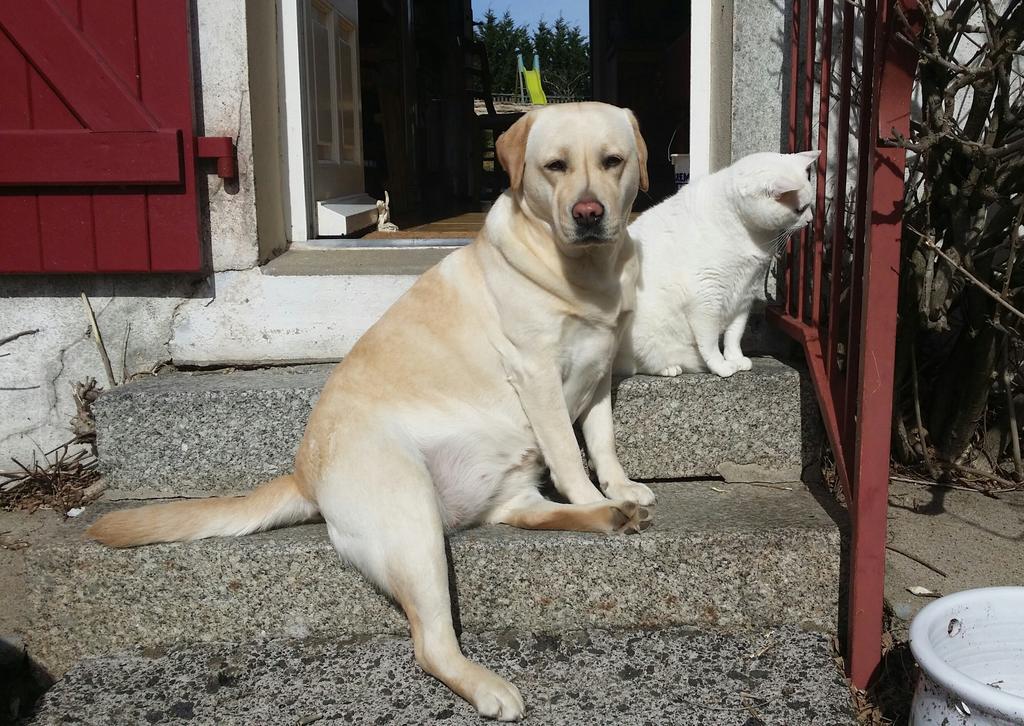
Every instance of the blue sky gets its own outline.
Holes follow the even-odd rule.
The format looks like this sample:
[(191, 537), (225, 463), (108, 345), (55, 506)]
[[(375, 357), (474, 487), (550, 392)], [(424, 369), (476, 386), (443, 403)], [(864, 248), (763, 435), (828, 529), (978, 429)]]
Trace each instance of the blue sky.
[(473, 0), (474, 19), (480, 20), (488, 8), (492, 9), (499, 17), (508, 9), (516, 21), (534, 28), (539, 20), (543, 19), (549, 23), (554, 21), (560, 14), (569, 22), (580, 26), (584, 34), (589, 36), (589, 0)]

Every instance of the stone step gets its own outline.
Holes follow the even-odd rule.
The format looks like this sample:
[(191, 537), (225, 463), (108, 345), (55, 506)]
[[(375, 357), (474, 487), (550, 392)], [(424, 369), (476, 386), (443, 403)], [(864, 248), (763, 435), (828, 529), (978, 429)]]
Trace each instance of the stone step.
[[(103, 394), (94, 406), (100, 462), (112, 490), (132, 496), (189, 495), (243, 491), (292, 469), (294, 456), (310, 412), (331, 367), (303, 366), (246, 371), (164, 374), (122, 386)], [(636, 376), (617, 382), (614, 405), (620, 459), (632, 478), (647, 480), (725, 476), (751, 480), (801, 479), (802, 469), (816, 460), (820, 430), (812, 391), (798, 370), (773, 358), (761, 358), (753, 370), (723, 380), (711, 374), (687, 374), (674, 378)]]
[[(840, 530), (812, 493), (795, 483), (782, 488), (715, 482), (654, 485), (658, 498), (653, 527), (641, 535), (623, 536), (517, 530), (506, 526), (486, 526), (453, 535), (449, 544), (459, 620), (467, 631), (480, 632), (510, 629), (553, 633), (586, 627), (649, 628), (682, 625), (740, 627), (791, 624), (832, 632), (836, 629), (840, 557)], [(29, 649), (33, 657), (58, 675), (80, 658), (114, 653), (130, 647), (202, 641), (241, 641), (269, 637), (335, 637), (355, 634), (408, 633), (404, 616), (353, 570), (341, 563), (329, 544), (324, 524), (313, 524), (243, 537), (115, 550), (82, 540), (82, 531), (92, 518), (118, 504), (97, 504), (24, 550), (26, 587), (31, 614)]]
[[(553, 636), (514, 632), (462, 636), (464, 652), (516, 683), (527, 705), (527, 723), (653, 725), (856, 724), (849, 691), (831, 656), (828, 637), (788, 626), (728, 633), (677, 628), (641, 631), (577, 630)], [(85, 722), (99, 724), (194, 723), (242, 726), (253, 724), (482, 724), (474, 709), (416, 667), (408, 638), (372, 636), (339, 641), (319, 639), (209, 644), (86, 660), (78, 664), (43, 697), (29, 723), (38, 726)]]

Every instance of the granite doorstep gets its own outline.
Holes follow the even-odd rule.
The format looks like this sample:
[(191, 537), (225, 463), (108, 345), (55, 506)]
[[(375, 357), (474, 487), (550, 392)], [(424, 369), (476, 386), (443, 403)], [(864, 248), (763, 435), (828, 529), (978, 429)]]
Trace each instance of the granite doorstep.
[(798, 480), (815, 455), (821, 432), (812, 409), (806, 408), (806, 377), (798, 370), (773, 358), (755, 359), (755, 370), (725, 379), (709, 374), (683, 374), (674, 378), (635, 376), (619, 381), (613, 393), (618, 451), (623, 467), (635, 479), (679, 478), (722, 474), (722, 466), (731, 464), (759, 468), (775, 474), (770, 479), (786, 478)]
[[(450, 549), (458, 620), (467, 631), (482, 632), (509, 628), (551, 633), (587, 627), (661, 627), (679, 625), (738, 627), (791, 624), (833, 633), (837, 625), (840, 531), (811, 494), (795, 483), (789, 490), (714, 482), (655, 485), (658, 500), (653, 528), (638, 536), (526, 531), (504, 526), (486, 526), (451, 536)], [(76, 660), (139, 646), (204, 641), (408, 632), (403, 615), (352, 568), (342, 564), (328, 542), (324, 525), (312, 524), (250, 536), (116, 550), (81, 541), (81, 529), (108, 504), (67, 523), (61, 536), (25, 549), (31, 617), (31, 653), (54, 674), (61, 674)]]
[(179, 494), (243, 491), (292, 470), (295, 453), (312, 409), (330, 371), (329, 364), (253, 370), (239, 370), (158, 375), (121, 386), (101, 396), (94, 406), (97, 422), (97, 445), (101, 466), (110, 488)]
[[(111, 489), (132, 496), (193, 496), (243, 491), (292, 469), (294, 456), (310, 413), (331, 367), (320, 365), (233, 372), (177, 373), (157, 376), (120, 387), (102, 396), (95, 405), (100, 462)], [(802, 471), (815, 460), (820, 435), (814, 411), (806, 406), (806, 380), (797, 369), (770, 358), (756, 360), (755, 370), (724, 380), (710, 374), (687, 374), (674, 378), (637, 376), (617, 382), (614, 401), (619, 455), (628, 473), (636, 479), (665, 479), (719, 476), (722, 463), (762, 468), (771, 480), (801, 478)]]
[[(461, 639), (465, 653), (516, 683), (527, 703), (527, 723), (654, 725), (856, 724), (849, 691), (834, 664), (828, 637), (786, 626), (733, 632), (702, 632), (681, 628), (613, 631), (590, 629), (547, 635), (516, 631), (478, 635), (466, 633)], [(254, 643), (213, 643), (86, 660), (78, 664), (42, 699), (28, 725), (176, 723), (231, 725), (268, 724), (481, 724), (481, 719), (470, 706), (415, 666), (409, 641), (384, 635), (343, 639), (276, 640)]]

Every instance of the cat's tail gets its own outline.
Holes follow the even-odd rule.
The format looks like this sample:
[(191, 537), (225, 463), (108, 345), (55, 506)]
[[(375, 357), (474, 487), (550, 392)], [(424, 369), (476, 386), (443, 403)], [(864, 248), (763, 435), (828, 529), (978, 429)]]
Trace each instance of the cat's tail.
[(121, 548), (162, 542), (187, 541), (216, 536), (238, 536), (310, 520), (319, 512), (318, 507), (302, 493), (294, 476), (287, 474), (261, 486), (246, 496), (228, 497), (176, 501), (114, 512), (103, 516), (88, 528), (86, 535), (110, 547)]

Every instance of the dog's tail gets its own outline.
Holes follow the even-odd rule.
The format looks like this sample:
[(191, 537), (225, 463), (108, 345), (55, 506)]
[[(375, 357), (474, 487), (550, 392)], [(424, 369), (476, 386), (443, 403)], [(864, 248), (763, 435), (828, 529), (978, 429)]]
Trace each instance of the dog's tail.
[(187, 541), (216, 536), (238, 536), (306, 521), (318, 514), (318, 507), (303, 495), (293, 475), (280, 477), (261, 486), (246, 496), (177, 501), (114, 512), (103, 516), (87, 529), (88, 536), (110, 547), (121, 548), (162, 542)]

